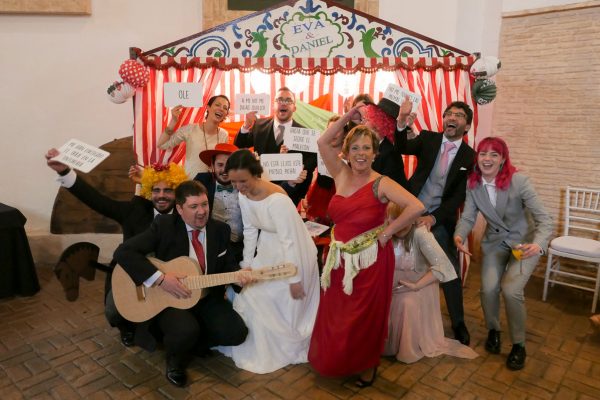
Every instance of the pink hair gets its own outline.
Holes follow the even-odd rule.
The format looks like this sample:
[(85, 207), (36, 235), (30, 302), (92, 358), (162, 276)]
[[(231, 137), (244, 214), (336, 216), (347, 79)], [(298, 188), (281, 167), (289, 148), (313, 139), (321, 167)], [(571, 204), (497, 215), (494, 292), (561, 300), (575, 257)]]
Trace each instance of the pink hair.
[(394, 134), (396, 127), (396, 120), (387, 114), (380, 108), (373, 104), (369, 104), (364, 107), (364, 115), (365, 119), (369, 122), (373, 129), (377, 131), (378, 135), (382, 138), (387, 137), (390, 142), (394, 144)]
[[(511, 164), (510, 160), (508, 147), (506, 143), (503, 139), (496, 137), (487, 137), (482, 139), (477, 148), (476, 157), (478, 157), (480, 152), (485, 151), (495, 151), (505, 160), (500, 169), (495, 179), (496, 187), (500, 190), (507, 190), (510, 184), (513, 174), (518, 170)], [(468, 188), (472, 189), (482, 182), (482, 176), (480, 168), (479, 170), (477, 159), (474, 168), (468, 179)]]

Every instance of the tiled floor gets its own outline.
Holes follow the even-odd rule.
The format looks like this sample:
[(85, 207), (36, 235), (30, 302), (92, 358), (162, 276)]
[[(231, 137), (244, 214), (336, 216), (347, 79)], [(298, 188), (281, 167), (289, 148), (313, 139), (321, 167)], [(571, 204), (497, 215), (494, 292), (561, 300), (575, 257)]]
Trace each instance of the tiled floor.
[(467, 324), (472, 334), (472, 347), (481, 355), (477, 360), (469, 361), (444, 356), (405, 365), (383, 357), (377, 379), (373, 387), (360, 390), (354, 387), (352, 379), (325, 379), (317, 376), (307, 364), (289, 367), (267, 375), (257, 375), (237, 369), (230, 360), (222, 356), (193, 361), (188, 370), (190, 384), (183, 389), (172, 386), (164, 378), (164, 353), (160, 351), (150, 354), (136, 348), (125, 348), (120, 344), (117, 331), (107, 326), (102, 311), (103, 273), (99, 273), (95, 281), (81, 281), (80, 298), (75, 302), (67, 302), (50, 266), (42, 265), (37, 268), (42, 290), (32, 298), (0, 299), (0, 399), (133, 399), (180, 399), (187, 398), (210, 399), (444, 399), (452, 398), (471, 399), (513, 398), (518, 399), (600, 399), (600, 337), (595, 335), (588, 322), (591, 295), (563, 287), (554, 288), (547, 303), (541, 302), (541, 279), (533, 277), (527, 288), (528, 318), (528, 357), (525, 369), (516, 373), (506, 370), (504, 361), (511, 344), (503, 342), (502, 355), (487, 355), (482, 346), (487, 333), (483, 323), (478, 294), (479, 278), (476, 266), (468, 279), (465, 294)]

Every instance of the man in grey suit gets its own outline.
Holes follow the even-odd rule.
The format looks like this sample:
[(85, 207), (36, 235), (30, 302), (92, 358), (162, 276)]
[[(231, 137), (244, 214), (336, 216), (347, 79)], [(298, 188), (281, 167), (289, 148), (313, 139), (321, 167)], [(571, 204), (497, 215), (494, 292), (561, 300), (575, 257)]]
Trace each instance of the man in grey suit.
[(409, 180), (409, 191), (420, 199), (426, 208), (426, 213), (418, 219), (418, 224), (426, 226), (432, 233), (454, 266), (458, 278), (441, 284), (451, 320), (455, 338), (465, 345), (470, 344), (470, 336), (464, 321), (462, 285), (460, 267), (456, 250), (452, 240), (458, 212), (465, 198), (467, 173), (472, 168), (475, 154), (473, 150), (462, 138), (470, 129), (473, 116), (472, 110), (466, 103), (457, 101), (448, 105), (443, 115), (443, 133), (424, 130), (412, 140), (407, 139), (410, 123), (412, 103), (406, 100), (401, 106), (398, 121), (399, 128), (403, 123), (406, 128), (396, 131), (395, 148), (396, 153), (416, 155), (418, 160), (417, 168)]
[(524, 301), (524, 287), (546, 248), (554, 228), (552, 219), (546, 211), (528, 178), (520, 173), (511, 165), (506, 143), (501, 138), (490, 137), (482, 139), (478, 147), (477, 166), (470, 176), (464, 209), (455, 231), (454, 241), (459, 250), (469, 253), (463, 243), (473, 226), (479, 211), (486, 218), (487, 225), (484, 237), (481, 243), (483, 258), (481, 268), (481, 301), (486, 323), (489, 330), (485, 346), (488, 352), (498, 354), (501, 350), (499, 309), (501, 291), (504, 300), (509, 328), (509, 332), (513, 346), (506, 362), (507, 367), (512, 370), (518, 370), (524, 367), (526, 355), (525, 349), (526, 313)]

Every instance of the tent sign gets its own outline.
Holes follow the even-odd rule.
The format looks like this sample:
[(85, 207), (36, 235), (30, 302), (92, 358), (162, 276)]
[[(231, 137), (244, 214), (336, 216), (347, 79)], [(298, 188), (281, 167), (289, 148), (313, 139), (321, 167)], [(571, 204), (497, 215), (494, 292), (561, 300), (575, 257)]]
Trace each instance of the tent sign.
[(341, 26), (328, 18), (327, 14), (323, 12), (319, 12), (313, 16), (297, 12), (286, 22), (281, 25), (281, 44), (291, 52), (290, 57), (329, 57), (332, 53), (334, 49), (340, 46), (344, 43), (344, 38), (341, 32)]
[(311, 129), (296, 127), (292, 127), (286, 130), (284, 137), (284, 143), (288, 148), (290, 150), (294, 150), (306, 152), (317, 153), (318, 151), (317, 140), (321, 133), (315, 129)]
[(263, 166), (264, 172), (263, 178), (274, 181), (296, 180), (303, 169), (302, 154), (298, 153), (284, 153), (280, 154), (261, 154), (260, 159), (261, 165)]
[(203, 106), (203, 88), (201, 83), (187, 83), (169, 82), (164, 84), (164, 103), (166, 107), (174, 107), (178, 105), (181, 105), (185, 107), (193, 107), (198, 108)]
[(256, 112), (260, 115), (266, 115), (270, 114), (270, 103), (271, 103), (269, 94), (245, 94), (239, 93), (235, 95), (234, 110), (234, 114), (244, 115), (250, 112)]
[(73, 168), (81, 171), (87, 173), (97, 166), (110, 155), (110, 153), (101, 149), (87, 144), (76, 139), (71, 139), (58, 149), (60, 154), (52, 159), (54, 161), (58, 161)]
[(393, 84), (389, 84), (385, 92), (383, 97), (392, 101), (397, 104), (401, 105), (405, 98), (408, 97), (412, 103), (412, 112), (416, 112), (418, 106), (421, 101), (421, 96), (418, 94), (409, 91), (397, 85)]

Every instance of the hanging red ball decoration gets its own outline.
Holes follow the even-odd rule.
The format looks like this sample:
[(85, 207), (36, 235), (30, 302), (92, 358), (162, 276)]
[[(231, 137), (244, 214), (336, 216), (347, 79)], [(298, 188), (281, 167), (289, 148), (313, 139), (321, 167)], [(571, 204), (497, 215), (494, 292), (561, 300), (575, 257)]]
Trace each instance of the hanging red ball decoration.
[(148, 83), (149, 79), (149, 72), (143, 65), (138, 62), (134, 60), (127, 60), (122, 63), (119, 69), (119, 74), (124, 82), (128, 83), (134, 87), (143, 87)]

